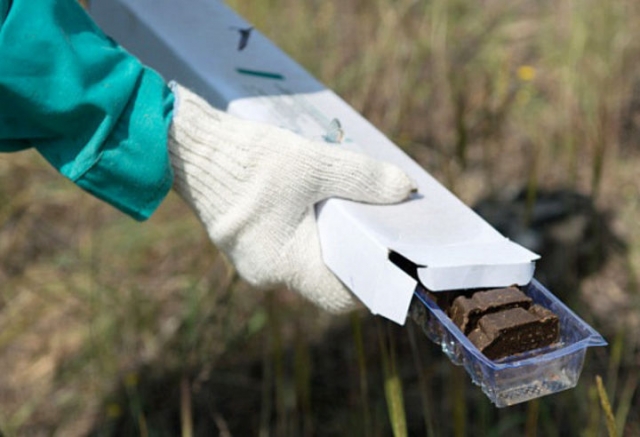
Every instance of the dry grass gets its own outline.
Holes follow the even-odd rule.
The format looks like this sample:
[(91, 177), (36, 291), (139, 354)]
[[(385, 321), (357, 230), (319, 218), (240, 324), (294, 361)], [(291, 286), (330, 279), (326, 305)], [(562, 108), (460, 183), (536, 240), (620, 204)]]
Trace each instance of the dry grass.
[[(628, 244), (628, 251), (611, 257), (601, 271), (584, 279), (571, 298), (576, 310), (605, 334), (612, 346), (590, 352), (580, 387), (526, 406), (497, 411), (425, 338), (386, 324), (380, 331), (393, 347), (380, 350), (374, 319), (362, 313), (355, 318), (326, 316), (284, 290), (265, 295), (246, 287), (212, 248), (197, 221), (173, 195), (147, 224), (136, 223), (65, 182), (31, 151), (0, 159), (0, 431), (8, 435), (139, 435), (241, 435), (343, 435), (403, 435), (453, 435), (601, 435), (614, 426), (620, 436), (640, 434), (640, 343), (636, 334), (640, 328), (640, 180), (637, 176), (640, 154), (640, 6), (635, 0), (481, 1), (350, 0), (345, 2), (268, 0), (258, 2), (229, 2), (261, 30), (343, 97), (469, 204), (506, 188), (528, 187), (532, 202), (540, 188), (570, 188), (593, 196), (599, 209), (611, 212), (613, 229)], [(598, 400), (608, 400), (606, 420)], [(603, 387), (594, 384), (596, 374), (603, 375)]]

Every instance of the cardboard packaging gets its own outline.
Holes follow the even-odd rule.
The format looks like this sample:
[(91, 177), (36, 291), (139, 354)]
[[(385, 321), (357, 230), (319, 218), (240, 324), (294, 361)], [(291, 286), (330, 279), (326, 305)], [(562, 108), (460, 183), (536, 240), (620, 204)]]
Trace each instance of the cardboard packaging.
[(529, 284), (532, 278), (537, 255), (505, 238), (438, 182), (337, 95), (319, 82), (227, 6), (216, 0), (191, 0), (187, 3), (151, 0), (93, 0), (90, 11), (97, 23), (112, 37), (148, 65), (160, 72), (168, 80), (175, 80), (204, 96), (211, 104), (240, 117), (275, 124), (309, 138), (364, 153), (399, 165), (417, 182), (419, 194), (407, 202), (390, 206), (372, 206), (332, 198), (317, 207), (317, 217), (324, 259), (329, 268), (344, 282), (373, 313), (403, 324), (418, 283), (432, 291)]

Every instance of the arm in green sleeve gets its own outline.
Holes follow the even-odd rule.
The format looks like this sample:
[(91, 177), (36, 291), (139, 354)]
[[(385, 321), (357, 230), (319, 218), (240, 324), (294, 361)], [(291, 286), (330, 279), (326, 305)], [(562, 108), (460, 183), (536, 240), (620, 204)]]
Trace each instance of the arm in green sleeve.
[(173, 178), (167, 150), (167, 133), (172, 114), (173, 96), (162, 77), (144, 65), (102, 33), (75, 0), (0, 0), (0, 151), (9, 152), (32, 147), (37, 149), (53, 166), (79, 186), (139, 220), (148, 218), (162, 201), (171, 187)]

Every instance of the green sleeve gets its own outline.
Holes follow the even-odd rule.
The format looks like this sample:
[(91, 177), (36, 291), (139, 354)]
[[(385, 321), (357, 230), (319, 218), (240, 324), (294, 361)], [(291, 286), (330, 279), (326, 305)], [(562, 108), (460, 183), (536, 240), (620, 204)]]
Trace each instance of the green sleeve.
[(160, 75), (147, 67), (102, 33), (75, 0), (0, 0), (0, 151), (9, 152), (34, 147), (60, 172), (79, 186), (139, 220), (147, 219), (162, 201), (171, 187), (173, 178), (167, 150), (167, 133), (172, 114), (173, 95)]

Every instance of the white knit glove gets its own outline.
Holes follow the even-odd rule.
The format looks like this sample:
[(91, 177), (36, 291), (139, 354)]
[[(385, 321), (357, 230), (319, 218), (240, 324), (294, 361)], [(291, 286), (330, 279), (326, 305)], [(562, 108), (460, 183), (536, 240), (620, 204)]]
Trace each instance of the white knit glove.
[(169, 136), (169, 152), (175, 175), (174, 188), (193, 209), (204, 225), (213, 243), (227, 255), (241, 276), (256, 287), (284, 285), (297, 291), (320, 307), (333, 312), (340, 312), (352, 308), (355, 302), (350, 293), (323, 263), (315, 219), (314, 204), (331, 196), (372, 203), (391, 203), (405, 200), (413, 189), (412, 182), (399, 168), (331, 145), (309, 141), (289, 131), (268, 125), (239, 119), (213, 108), (202, 99), (180, 85), (174, 84), (173, 88), (177, 101)]

